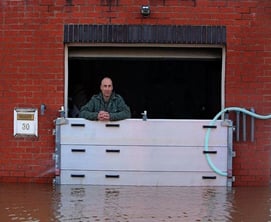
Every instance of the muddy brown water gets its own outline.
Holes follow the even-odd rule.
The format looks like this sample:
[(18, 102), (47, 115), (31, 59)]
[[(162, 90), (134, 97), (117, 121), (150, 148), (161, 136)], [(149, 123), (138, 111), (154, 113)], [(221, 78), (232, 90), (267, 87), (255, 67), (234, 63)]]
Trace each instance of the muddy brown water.
[(227, 221), (262, 222), (271, 221), (271, 187), (237, 187), (233, 188), (221, 187), (146, 187), (124, 186), (90, 186), (68, 185), (32, 184), (0, 184), (0, 222), (14, 221), (41, 222), (57, 221), (80, 222), (95, 221), (118, 222), (132, 222), (187, 221), (191, 222), (212, 221)]

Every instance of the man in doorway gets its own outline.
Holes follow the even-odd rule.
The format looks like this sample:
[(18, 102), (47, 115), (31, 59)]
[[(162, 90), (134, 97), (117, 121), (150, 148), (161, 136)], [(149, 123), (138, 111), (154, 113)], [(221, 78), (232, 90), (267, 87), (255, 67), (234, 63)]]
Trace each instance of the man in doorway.
[(81, 108), (80, 112), (79, 117), (88, 119), (89, 120), (110, 121), (114, 121), (126, 119), (131, 117), (131, 114), (130, 109), (126, 104), (124, 100), (120, 95), (113, 92), (113, 85), (112, 80), (108, 77), (106, 77), (102, 79), (100, 87), (101, 92), (97, 95), (93, 95), (89, 102)]

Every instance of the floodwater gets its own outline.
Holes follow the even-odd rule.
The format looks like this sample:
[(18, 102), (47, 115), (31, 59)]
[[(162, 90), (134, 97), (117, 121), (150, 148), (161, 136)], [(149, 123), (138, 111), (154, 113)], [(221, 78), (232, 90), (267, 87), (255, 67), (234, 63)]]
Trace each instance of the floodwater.
[(0, 222), (14, 221), (41, 222), (57, 221), (80, 222), (98, 222), (155, 222), (166, 221), (173, 222), (178, 221), (200, 222), (219, 221), (224, 222), (228, 221), (249, 222), (264, 222), (271, 221), (271, 187), (238, 187), (234, 188), (220, 187), (146, 187), (124, 186), (90, 186), (68, 185), (33, 184), (0, 184)]

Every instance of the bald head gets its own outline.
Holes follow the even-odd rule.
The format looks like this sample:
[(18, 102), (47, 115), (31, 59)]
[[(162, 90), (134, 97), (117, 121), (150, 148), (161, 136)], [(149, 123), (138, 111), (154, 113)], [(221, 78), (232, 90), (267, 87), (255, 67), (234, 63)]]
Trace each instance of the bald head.
[(103, 78), (101, 82), (100, 89), (102, 93), (104, 100), (107, 101), (109, 100), (113, 90), (113, 85), (112, 80), (108, 77), (104, 77), (106, 78)]

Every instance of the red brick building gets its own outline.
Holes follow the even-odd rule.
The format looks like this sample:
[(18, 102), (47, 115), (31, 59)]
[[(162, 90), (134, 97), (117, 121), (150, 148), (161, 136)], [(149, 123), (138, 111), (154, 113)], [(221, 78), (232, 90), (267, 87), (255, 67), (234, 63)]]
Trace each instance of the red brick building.
[[(153, 118), (161, 118), (169, 112), (172, 118), (211, 118), (219, 111), (225, 107), (233, 106), (249, 108), (253, 107), (258, 114), (271, 114), (271, 1), (267, 0), (160, 0), (156, 1), (104, 0), (97, 1), (79, 0), (2, 0), (0, 4), (0, 57), (0, 105), (0, 182), (29, 182), (50, 183), (54, 177), (54, 161), (52, 157), (55, 149), (54, 126), (54, 119), (59, 116), (59, 108), (65, 106), (66, 114), (71, 116), (69, 100), (77, 85), (88, 83), (91, 89), (87, 92), (87, 96), (97, 91), (97, 80), (101, 77), (97, 73), (112, 73), (118, 88), (130, 104), (137, 104), (139, 110), (132, 106), (133, 117), (138, 117), (138, 112), (144, 108), (143, 101), (147, 100), (136, 88), (147, 88), (153, 83), (167, 82), (170, 86), (154, 87), (150, 92), (163, 98), (160, 92), (170, 88), (175, 81), (185, 82), (184, 88), (194, 88), (191, 97), (184, 97), (191, 101), (196, 97), (194, 104), (186, 102), (184, 106), (192, 108), (183, 116), (164, 110), (153, 114)], [(235, 157), (233, 163), (234, 186), (250, 186), (269, 185), (270, 181), (271, 120), (255, 120), (255, 136), (253, 142), (248, 139), (234, 142)], [(14, 112), (15, 108), (38, 108), (38, 136), (14, 136)], [(141, 11), (142, 5), (150, 7), (150, 14), (144, 15)], [(47, 106), (43, 115), (40, 109), (42, 104)], [(138, 100), (130, 90), (145, 99)], [(184, 73), (180, 81), (177, 73)], [(156, 103), (152, 102), (151, 107), (155, 107)], [(231, 117), (235, 122), (235, 113)], [(173, 94), (179, 92), (173, 89)], [(176, 104), (172, 98), (171, 104)], [(193, 116), (190, 110), (195, 110)]]

